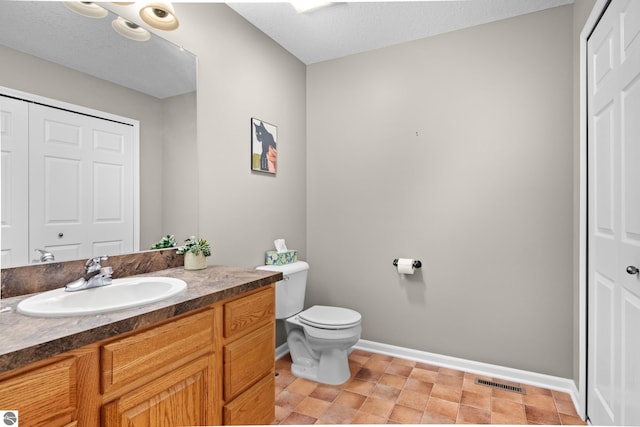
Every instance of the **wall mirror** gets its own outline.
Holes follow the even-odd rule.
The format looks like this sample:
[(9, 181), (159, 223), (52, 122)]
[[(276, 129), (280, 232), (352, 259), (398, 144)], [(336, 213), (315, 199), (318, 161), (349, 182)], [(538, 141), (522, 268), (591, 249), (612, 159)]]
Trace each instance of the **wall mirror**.
[[(119, 85), (134, 94), (145, 98), (145, 103), (158, 103), (159, 107), (153, 107), (141, 112), (142, 119), (131, 113), (132, 106), (123, 101), (123, 110), (101, 108), (100, 102), (92, 92), (92, 87), (80, 87), (71, 78), (67, 83), (69, 87), (59, 87), (61, 80), (56, 80), (55, 93), (73, 92), (75, 99), (69, 100), (39, 92), (38, 88), (46, 86), (48, 77), (37, 74), (37, 70), (6, 67), (11, 71), (0, 71), (0, 85), (10, 88), (87, 107), (130, 118), (140, 120), (140, 225), (139, 232), (140, 250), (146, 250), (166, 233), (175, 234), (178, 241), (183, 237), (165, 218), (167, 205), (179, 206), (179, 201), (164, 202), (157, 199), (172, 198), (171, 175), (167, 174), (163, 158), (174, 156), (174, 152), (159, 154), (167, 149), (162, 138), (171, 138), (174, 145), (179, 141), (181, 153), (187, 153), (196, 165), (196, 110), (197, 58), (191, 53), (153, 33), (147, 41), (131, 40), (116, 32), (111, 23), (119, 17), (111, 11), (103, 18), (89, 18), (73, 12), (61, 2), (23, 1), (2, 2), (0, 4), (0, 60), (4, 65), (13, 59), (9, 54), (29, 55), (94, 77), (86, 81), (98, 79)], [(163, 118), (146, 121), (147, 110), (166, 112), (168, 103), (179, 97), (180, 107), (170, 107), (181, 115), (173, 120), (192, 133), (164, 128), (160, 136), (158, 127), (169, 126)], [(25, 81), (35, 75), (39, 81), (17, 87), (12, 83)], [(185, 108), (184, 102), (191, 103)], [(31, 254), (35, 260), (37, 254)]]

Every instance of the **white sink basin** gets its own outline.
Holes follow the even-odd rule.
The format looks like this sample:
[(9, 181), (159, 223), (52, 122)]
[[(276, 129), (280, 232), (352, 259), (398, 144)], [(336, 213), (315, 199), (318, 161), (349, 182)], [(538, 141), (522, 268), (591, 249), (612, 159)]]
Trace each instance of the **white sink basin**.
[(20, 302), (17, 307), (17, 311), (22, 314), (40, 317), (61, 317), (97, 314), (139, 306), (159, 301), (177, 294), (186, 288), (186, 283), (180, 279), (165, 277), (133, 277), (127, 278), (114, 279), (111, 285), (74, 292), (65, 292), (64, 287), (35, 295)]

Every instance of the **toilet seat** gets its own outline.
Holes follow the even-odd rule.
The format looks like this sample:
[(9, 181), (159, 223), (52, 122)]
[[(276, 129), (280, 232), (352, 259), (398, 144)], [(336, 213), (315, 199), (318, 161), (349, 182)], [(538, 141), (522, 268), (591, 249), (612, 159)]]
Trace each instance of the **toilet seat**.
[(360, 313), (350, 309), (340, 307), (324, 306), (317, 305), (303, 311), (297, 315), (300, 323), (313, 327), (321, 329), (326, 329), (335, 330), (346, 329), (354, 327), (361, 323), (361, 317)]

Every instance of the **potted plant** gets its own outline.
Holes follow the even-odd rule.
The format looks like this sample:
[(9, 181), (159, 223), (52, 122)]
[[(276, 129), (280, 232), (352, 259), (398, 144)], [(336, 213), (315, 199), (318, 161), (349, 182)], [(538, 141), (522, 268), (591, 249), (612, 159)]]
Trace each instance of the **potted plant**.
[(187, 270), (197, 270), (206, 268), (206, 257), (211, 256), (211, 251), (209, 243), (203, 239), (198, 239), (194, 236), (191, 236), (185, 240), (185, 244), (177, 249), (177, 254), (184, 254), (184, 268)]
[(175, 247), (178, 245), (177, 244), (173, 235), (167, 235), (162, 238), (162, 239), (151, 246), (150, 250), (169, 248)]

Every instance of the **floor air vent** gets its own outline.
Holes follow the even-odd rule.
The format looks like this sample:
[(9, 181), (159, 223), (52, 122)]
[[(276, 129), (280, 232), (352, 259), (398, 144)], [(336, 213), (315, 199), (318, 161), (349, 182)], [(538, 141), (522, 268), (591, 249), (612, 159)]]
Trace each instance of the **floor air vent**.
[(478, 378), (476, 378), (474, 383), (478, 384), (496, 388), (507, 391), (515, 392), (516, 393), (525, 394), (525, 390), (521, 387), (498, 383), (498, 382), (489, 381)]

